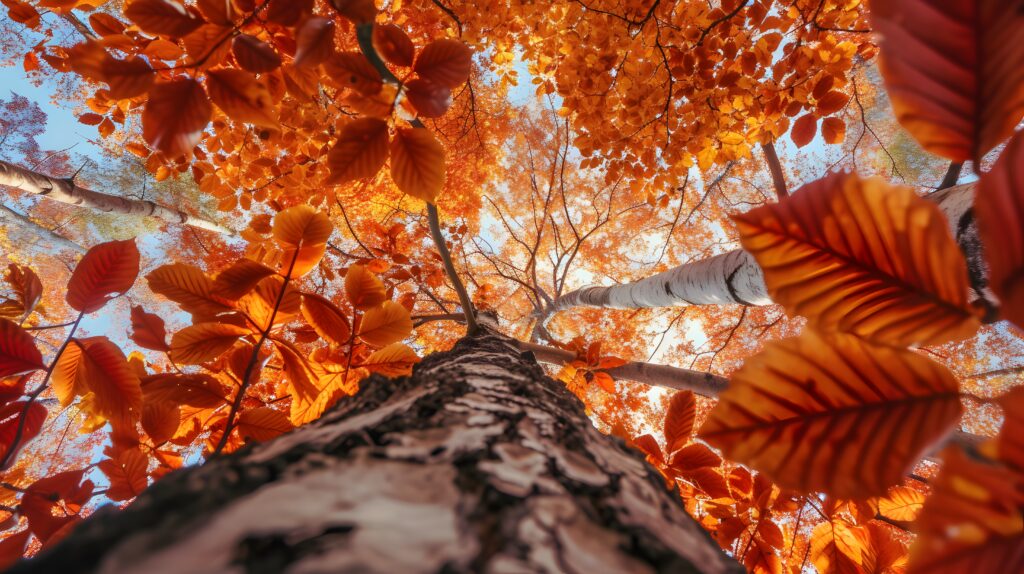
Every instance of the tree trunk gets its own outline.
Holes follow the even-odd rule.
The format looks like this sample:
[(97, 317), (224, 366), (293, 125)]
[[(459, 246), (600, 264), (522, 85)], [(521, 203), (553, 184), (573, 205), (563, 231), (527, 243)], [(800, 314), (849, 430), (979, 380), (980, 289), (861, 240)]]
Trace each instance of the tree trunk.
[[(739, 249), (699, 261), (686, 264), (632, 283), (606, 287), (601, 286), (581, 288), (563, 295), (556, 300), (553, 306), (554, 311), (577, 307), (634, 308), (721, 304), (767, 305), (772, 303), (767, 291), (762, 271), (752, 256), (743, 250)], [(994, 300), (987, 291), (987, 279), (972, 207), (975, 183), (949, 188), (932, 194), (927, 197), (936, 202), (945, 215), (954, 237), (966, 257), (972, 285), (977, 293), (989, 301)]]
[(28, 217), (4, 205), (0, 204), (0, 219), (9, 222), (12, 227), (19, 227), (29, 234), (38, 236), (46, 240), (56, 247), (73, 251), (80, 254), (85, 253), (86, 249), (80, 245), (61, 235), (33, 221)]
[(316, 421), (275, 440), (166, 476), (122, 511), (101, 508), (60, 543), (34, 559), (18, 563), (11, 572), (203, 573), (208, 572), (660, 572), (738, 572), (742, 571), (686, 513), (676, 492), (667, 490), (663, 478), (634, 450), (594, 429), (578, 400), (559, 384), (545, 376), (530, 354), (521, 354), (512, 341), (487, 331), (461, 340), (452, 351), (428, 356), (408, 378), (389, 380), (375, 376), (364, 382), (362, 391)]
[(64, 203), (85, 207), (104, 212), (122, 213), (128, 215), (152, 217), (169, 223), (182, 224), (223, 234), (233, 235), (233, 231), (214, 222), (146, 200), (136, 200), (102, 193), (79, 187), (70, 180), (53, 178), (15, 165), (4, 161), (0, 161), (0, 185), (7, 186)]

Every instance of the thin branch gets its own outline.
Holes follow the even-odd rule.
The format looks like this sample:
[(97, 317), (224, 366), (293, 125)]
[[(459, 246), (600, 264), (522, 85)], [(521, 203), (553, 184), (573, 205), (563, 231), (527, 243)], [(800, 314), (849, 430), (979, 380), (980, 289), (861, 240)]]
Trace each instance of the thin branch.
[(789, 196), (789, 194), (782, 166), (772, 141), (761, 145), (772, 177), (773, 183), (778, 200), (782, 199)]
[(942, 190), (956, 185), (958, 181), (963, 168), (963, 162), (951, 162), (943, 179), (936, 190)]

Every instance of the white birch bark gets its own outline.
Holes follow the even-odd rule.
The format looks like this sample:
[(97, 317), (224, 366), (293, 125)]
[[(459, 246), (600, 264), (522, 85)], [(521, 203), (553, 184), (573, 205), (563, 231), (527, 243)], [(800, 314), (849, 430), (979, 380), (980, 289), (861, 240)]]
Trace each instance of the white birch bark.
[[(581, 288), (558, 297), (553, 306), (554, 312), (575, 307), (636, 308), (718, 304), (767, 305), (772, 303), (767, 291), (762, 271), (752, 256), (743, 250), (738, 249), (706, 259), (682, 265), (664, 272), (630, 283), (613, 286), (594, 286)], [(983, 294), (986, 286), (983, 260), (971, 208), (976, 184), (968, 183), (931, 194), (928, 198), (937, 202), (946, 217), (954, 237), (966, 256), (974, 288)]]
[(80, 254), (87, 252), (84, 247), (57, 233), (33, 221), (24, 215), (15, 211), (4, 205), (0, 205), (0, 219), (9, 222), (13, 226), (22, 228), (26, 233), (38, 236), (49, 242), (53, 245), (60, 248), (70, 250)]
[(0, 160), (0, 185), (15, 188), (25, 192), (60, 202), (110, 213), (118, 213), (135, 216), (152, 217), (169, 223), (182, 224), (222, 234), (234, 235), (231, 229), (206, 219), (188, 214), (182, 211), (160, 205), (152, 201), (131, 199), (98, 192), (77, 186), (71, 180), (54, 178)]

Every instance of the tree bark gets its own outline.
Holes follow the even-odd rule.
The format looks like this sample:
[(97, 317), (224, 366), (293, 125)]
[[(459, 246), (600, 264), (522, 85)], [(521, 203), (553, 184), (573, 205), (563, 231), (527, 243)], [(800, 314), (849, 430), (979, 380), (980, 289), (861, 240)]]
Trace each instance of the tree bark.
[(77, 186), (71, 180), (54, 178), (26, 169), (4, 161), (0, 161), (0, 185), (8, 186), (29, 193), (60, 202), (105, 212), (121, 213), (128, 215), (152, 217), (169, 223), (182, 224), (223, 234), (234, 235), (233, 231), (214, 222), (146, 200), (135, 200), (94, 191)]
[(5, 205), (0, 204), (0, 219), (8, 221), (14, 226), (20, 227), (28, 233), (38, 235), (51, 243), (57, 247), (70, 250), (80, 254), (85, 253), (86, 249), (82, 246), (59, 234), (33, 221), (28, 217), (11, 209)]
[(664, 480), (640, 455), (617, 439), (600, 434), (587, 419), (581, 403), (561, 385), (546, 377), (529, 353), (521, 353), (512, 341), (483, 328), (478, 335), (462, 339), (451, 352), (431, 354), (406, 378), (390, 380), (375, 376), (364, 382), (362, 391), (318, 420), (277, 439), (164, 477), (122, 511), (104, 506), (55, 547), (16, 565), (10, 572), (204, 573), (209, 572), (641, 572), (742, 572), (741, 568), (686, 514), (677, 492), (666, 490)]
[[(614, 286), (600, 286), (586, 287), (565, 294), (554, 301), (553, 312), (577, 307), (636, 308), (718, 304), (772, 305), (762, 272), (752, 256), (743, 250), (738, 249), (703, 260), (686, 264), (635, 282)], [(972, 286), (978, 294), (987, 301), (993, 300), (987, 289), (987, 276), (972, 208), (975, 184), (971, 183), (949, 188), (932, 194), (927, 197), (936, 202), (945, 215), (954, 237), (966, 257)]]

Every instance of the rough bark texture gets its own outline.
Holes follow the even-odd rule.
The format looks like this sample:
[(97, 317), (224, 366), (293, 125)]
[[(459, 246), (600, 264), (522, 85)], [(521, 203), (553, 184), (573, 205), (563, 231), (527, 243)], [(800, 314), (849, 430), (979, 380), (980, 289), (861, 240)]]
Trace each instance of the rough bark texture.
[[(581, 288), (559, 297), (552, 308), (557, 311), (579, 306), (617, 308), (633, 308), (720, 304), (768, 305), (772, 303), (766, 288), (762, 271), (752, 256), (742, 250), (734, 250), (714, 257), (683, 265), (635, 282), (609, 287), (602, 286)], [(975, 184), (971, 183), (950, 188), (931, 194), (928, 198), (936, 202), (945, 215), (952, 233), (967, 259), (972, 285), (977, 293), (987, 301), (995, 300), (987, 288), (986, 273), (972, 208)]]
[(153, 217), (170, 223), (182, 224), (219, 233), (231, 235), (233, 231), (214, 222), (188, 214), (179, 210), (169, 208), (147, 200), (136, 200), (102, 193), (79, 187), (70, 180), (53, 178), (0, 160), (0, 184), (57, 201), (105, 212), (121, 213), (128, 215)]
[(676, 493), (668, 490), (659, 474), (619, 440), (601, 435), (586, 418), (581, 404), (561, 385), (546, 377), (529, 354), (521, 354), (512, 341), (486, 331), (460, 342), (451, 352), (429, 355), (410, 378), (395, 380), (371, 377), (357, 396), (345, 401), (320, 420), (270, 442), (163, 478), (123, 511), (101, 509), (54, 548), (15, 566), (12, 572), (202, 573), (207, 572), (589, 572), (738, 572), (742, 571), (685, 512)]

